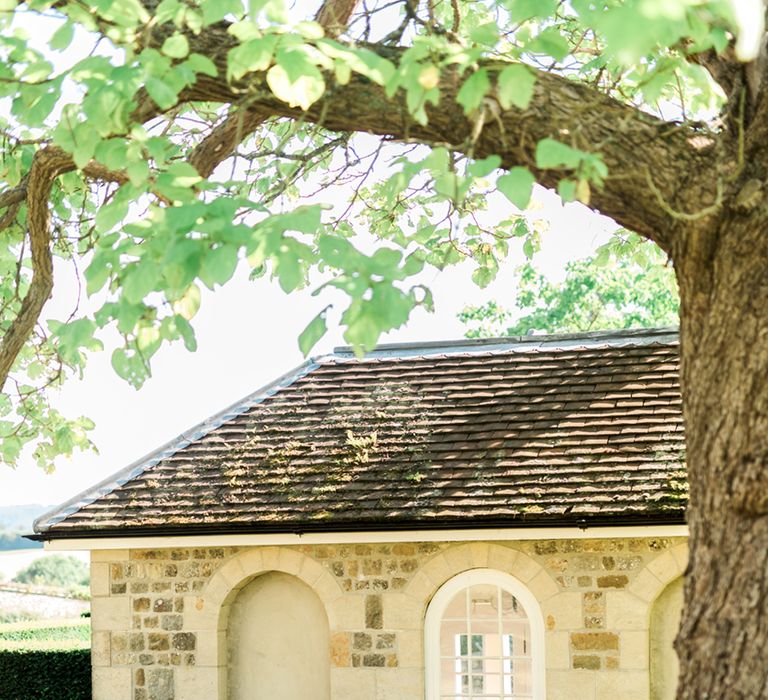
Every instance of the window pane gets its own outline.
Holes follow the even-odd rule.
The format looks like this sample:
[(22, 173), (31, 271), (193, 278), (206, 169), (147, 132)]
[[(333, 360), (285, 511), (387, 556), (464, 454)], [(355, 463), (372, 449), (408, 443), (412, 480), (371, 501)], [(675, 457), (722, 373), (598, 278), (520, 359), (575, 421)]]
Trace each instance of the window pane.
[(472, 585), (456, 594), (447, 606), (440, 629), (441, 680), (440, 693), (442, 698), (457, 700), (493, 699), (498, 700), (520, 700), (532, 695), (532, 662), (530, 656), (530, 626), (522, 606), (512, 595), (495, 585)]

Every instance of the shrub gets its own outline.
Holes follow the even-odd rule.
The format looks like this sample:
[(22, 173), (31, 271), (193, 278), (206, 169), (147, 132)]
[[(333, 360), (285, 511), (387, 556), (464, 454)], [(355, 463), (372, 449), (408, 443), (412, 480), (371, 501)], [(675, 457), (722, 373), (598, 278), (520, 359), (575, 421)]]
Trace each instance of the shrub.
[(81, 561), (75, 557), (59, 555), (37, 558), (28, 566), (15, 576), (14, 581), (27, 584), (57, 586), (61, 587), (84, 586), (89, 585), (89, 574), (88, 567)]
[(0, 700), (91, 700), (90, 637), (90, 621), (79, 619), (72, 620), (44, 621), (0, 625)]
[(0, 700), (91, 700), (91, 670), (90, 653), (89, 649), (75, 648), (43, 649), (28, 648), (0, 650)]

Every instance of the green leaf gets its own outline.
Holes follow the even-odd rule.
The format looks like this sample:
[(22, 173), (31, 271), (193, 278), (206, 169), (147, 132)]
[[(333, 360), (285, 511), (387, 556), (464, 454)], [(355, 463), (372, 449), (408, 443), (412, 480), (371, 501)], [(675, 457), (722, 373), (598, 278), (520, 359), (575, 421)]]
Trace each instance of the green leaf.
[(205, 56), (197, 53), (193, 53), (188, 58), (186, 63), (197, 73), (207, 75), (211, 77), (216, 77), (218, 74), (218, 69), (212, 60)]
[(495, 274), (493, 271), (486, 267), (478, 267), (473, 272), (471, 276), (473, 282), (481, 288), (485, 288), (493, 281)]
[(187, 289), (183, 296), (173, 304), (174, 311), (182, 317), (188, 320), (194, 317), (199, 309), (201, 302), (201, 295), (199, 287), (195, 284), (191, 284)]
[(570, 45), (557, 28), (551, 27), (541, 32), (530, 42), (526, 45), (525, 50), (532, 53), (545, 54), (549, 55), (557, 61), (562, 61), (570, 52)]
[(303, 355), (306, 357), (319, 340), (324, 336), (327, 331), (327, 326), (325, 318), (328, 307), (315, 316), (301, 333), (298, 340), (299, 347)]
[(483, 67), (470, 75), (468, 79), (464, 81), (457, 95), (456, 100), (464, 109), (465, 114), (469, 115), (476, 110), (481, 104), (483, 99), (489, 91), (491, 87), (488, 71)]
[(276, 65), (272, 66), (267, 73), (267, 84), (274, 95), (292, 107), (299, 106), (305, 111), (315, 102), (322, 97), (325, 91), (325, 81), (316, 66), (309, 62), (303, 52), (297, 51), (278, 51)]
[(262, 37), (248, 40), (230, 50), (227, 58), (228, 66), (227, 70), (230, 80), (238, 80), (248, 73), (267, 70), (271, 64), (278, 39), (276, 35), (268, 34)]
[(162, 53), (171, 58), (179, 59), (184, 58), (189, 54), (189, 43), (186, 37), (182, 34), (176, 33), (165, 40), (161, 49)]
[(168, 109), (176, 104), (178, 95), (177, 91), (173, 89), (164, 81), (154, 77), (148, 77), (146, 81), (146, 89), (150, 96), (161, 109)]
[(65, 21), (52, 36), (49, 45), (53, 50), (61, 51), (69, 47), (74, 37), (74, 24), (70, 21)]
[(558, 182), (557, 191), (562, 200), (566, 202), (574, 202), (577, 198), (577, 183), (573, 180), (567, 179), (563, 179)]
[(233, 245), (222, 245), (206, 252), (201, 262), (200, 277), (204, 284), (212, 290), (216, 284), (222, 285), (231, 279), (238, 264), (238, 247)]
[(486, 177), (501, 166), (501, 157), (494, 155), (488, 157), (471, 163), (468, 167), (467, 171), (470, 176), (477, 178), (482, 178)]
[(526, 208), (529, 204), (535, 179), (528, 169), (524, 167), (517, 166), (513, 168), (506, 174), (498, 178), (497, 183), (498, 189), (517, 207), (522, 210)]
[(115, 198), (114, 200), (102, 206), (96, 213), (95, 222), (96, 231), (100, 233), (105, 233), (109, 231), (124, 219), (128, 212), (129, 206), (129, 202), (121, 198)]
[(560, 168), (567, 168), (572, 169), (578, 167), (583, 157), (583, 152), (553, 139), (545, 138), (538, 142), (536, 150), (536, 163), (537, 167), (545, 169)]
[(512, 105), (522, 110), (527, 108), (533, 95), (536, 78), (532, 71), (527, 67), (521, 64), (514, 64), (503, 69), (499, 75), (497, 91), (499, 102), (504, 109), (509, 109)]
[(508, 9), (511, 22), (515, 23), (532, 18), (545, 18), (553, 15), (558, 5), (558, 0), (506, 0), (504, 4)]
[(143, 260), (142, 261), (132, 264), (123, 278), (122, 285), (123, 295), (128, 302), (132, 304), (139, 304), (150, 293), (154, 291), (160, 280), (161, 272), (160, 267), (156, 262)]

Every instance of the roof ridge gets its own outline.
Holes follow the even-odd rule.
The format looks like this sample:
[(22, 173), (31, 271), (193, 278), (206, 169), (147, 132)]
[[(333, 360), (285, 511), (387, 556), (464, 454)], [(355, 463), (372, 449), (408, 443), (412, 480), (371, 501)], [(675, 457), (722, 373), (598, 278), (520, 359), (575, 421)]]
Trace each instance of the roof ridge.
[(519, 350), (524, 351), (534, 351), (538, 349), (564, 349), (582, 347), (625, 347), (678, 342), (679, 330), (674, 326), (655, 328), (638, 328), (607, 330), (571, 333), (537, 334), (521, 336), (504, 336), (488, 338), (467, 338), (445, 341), (406, 342), (381, 344), (365, 354), (362, 358), (358, 358), (352, 346), (336, 346), (332, 353), (323, 357), (323, 362), (339, 358), (373, 359), (379, 357), (402, 357), (439, 354), (484, 354)]
[(163, 460), (198, 440), (230, 420), (242, 414), (313, 371), (320, 366), (316, 358), (312, 357), (303, 363), (203, 421), (198, 423), (171, 440), (66, 501), (36, 518), (33, 522), (33, 532), (42, 533), (81, 509), (137, 477)]

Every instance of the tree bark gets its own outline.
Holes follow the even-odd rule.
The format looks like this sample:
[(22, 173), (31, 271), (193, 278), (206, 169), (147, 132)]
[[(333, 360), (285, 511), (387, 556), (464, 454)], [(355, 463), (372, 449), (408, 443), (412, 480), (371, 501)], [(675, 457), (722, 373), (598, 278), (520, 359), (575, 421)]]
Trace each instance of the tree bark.
[(678, 700), (755, 700), (768, 698), (768, 312), (768, 212), (760, 208), (748, 212), (734, 207), (724, 216), (717, 229), (705, 235), (692, 235), (675, 255), (681, 295), (681, 335), (682, 377), (690, 499), (688, 515), (691, 557), (685, 585), (685, 608), (677, 645), (681, 663)]

